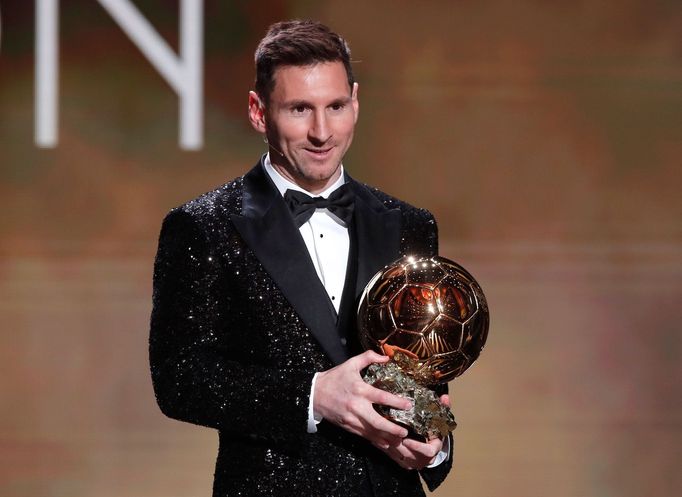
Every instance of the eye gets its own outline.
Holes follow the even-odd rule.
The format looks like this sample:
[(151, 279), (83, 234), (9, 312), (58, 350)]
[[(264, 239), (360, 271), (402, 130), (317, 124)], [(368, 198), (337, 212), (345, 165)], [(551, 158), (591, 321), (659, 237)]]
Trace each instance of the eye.
[(293, 107), (292, 106), (291, 112), (296, 115), (300, 114), (304, 114), (308, 109), (306, 106), (301, 104), (302, 105), (297, 105)]
[(330, 108), (334, 111), (339, 111), (344, 109), (346, 104), (338, 102), (331, 105)]

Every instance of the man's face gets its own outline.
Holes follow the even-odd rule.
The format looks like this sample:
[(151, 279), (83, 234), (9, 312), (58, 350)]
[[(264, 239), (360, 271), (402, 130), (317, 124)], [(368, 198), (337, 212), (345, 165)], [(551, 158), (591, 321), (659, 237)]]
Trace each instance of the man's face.
[(323, 190), (339, 177), (341, 160), (352, 142), (354, 127), (358, 115), (357, 84), (350, 90), (343, 62), (329, 62), (306, 66), (283, 66), (276, 69), (274, 76), (275, 84), (268, 103), (264, 110), (254, 93), (250, 99), (250, 117), (255, 128), (265, 132), (270, 148), (270, 158), (273, 165), (281, 174), (312, 193), (317, 193)]

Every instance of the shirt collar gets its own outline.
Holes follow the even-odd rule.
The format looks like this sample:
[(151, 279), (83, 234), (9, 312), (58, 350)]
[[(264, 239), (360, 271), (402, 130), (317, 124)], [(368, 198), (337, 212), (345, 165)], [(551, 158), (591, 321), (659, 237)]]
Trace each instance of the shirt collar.
[(266, 172), (277, 188), (281, 195), (284, 195), (287, 189), (303, 192), (312, 197), (321, 197), (326, 198), (337, 189), (345, 183), (345, 178), (343, 165), (340, 166), (341, 170), (341, 174), (333, 184), (323, 191), (317, 194), (314, 194), (308, 191), (284, 177), (273, 167), (268, 152), (263, 161), (263, 165)]

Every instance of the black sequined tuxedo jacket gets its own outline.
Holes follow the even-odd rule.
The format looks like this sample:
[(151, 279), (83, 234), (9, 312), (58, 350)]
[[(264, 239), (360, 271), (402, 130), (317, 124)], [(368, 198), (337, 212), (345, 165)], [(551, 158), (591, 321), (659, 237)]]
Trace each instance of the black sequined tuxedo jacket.
[[(150, 340), (150, 362), (155, 393), (161, 410), (170, 417), (219, 430), (219, 451), (215, 469), (214, 496), (321, 496), (388, 495), (424, 496), (417, 471), (406, 471), (364, 440), (322, 420), (315, 435), (306, 433), (310, 387), (313, 375), (341, 363), (352, 355), (351, 342), (341, 343), (338, 318), (309, 258), (309, 254), (288, 209), (260, 163), (246, 175), (171, 211), (163, 222), (155, 265)], [(351, 269), (341, 307), (354, 313), (355, 303), (372, 274), (404, 254), (436, 254), (438, 233), (432, 215), (348, 178), (356, 197), (351, 240)], [(441, 483), (451, 466), (449, 461), (420, 473), (431, 490)], [(352, 335), (354, 318), (347, 323)]]

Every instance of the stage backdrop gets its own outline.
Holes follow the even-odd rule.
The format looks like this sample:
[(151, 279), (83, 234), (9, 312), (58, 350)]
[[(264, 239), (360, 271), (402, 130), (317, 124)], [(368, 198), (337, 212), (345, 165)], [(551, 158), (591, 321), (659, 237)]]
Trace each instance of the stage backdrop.
[(247, 94), (253, 83), (253, 49), (271, 21), (308, 16), (326, 22), (350, 40), (360, 89), (361, 110), (355, 141), (344, 163), (353, 176), (434, 212), (439, 221), (442, 254), (470, 268), (488, 295), (492, 318), (489, 342), (477, 365), (450, 386), (458, 422), (453, 473), (435, 495), (534, 497), (673, 496), (682, 493), (682, 369), (681, 365), (682, 233), (682, 6), (677, 0), (495, 1), (205, 1), (189, 1), (0, 0), (0, 365), (0, 494), (6, 497), (177, 497), (210, 495), (217, 436), (214, 431), (164, 418), (156, 406), (148, 372), (147, 347), (152, 268), (161, 219), (169, 209), (246, 171), (265, 149), (246, 120)]

